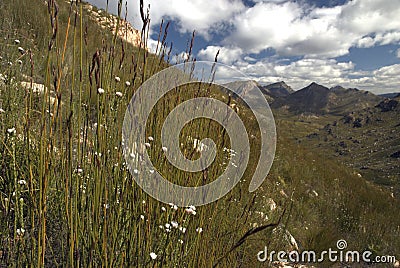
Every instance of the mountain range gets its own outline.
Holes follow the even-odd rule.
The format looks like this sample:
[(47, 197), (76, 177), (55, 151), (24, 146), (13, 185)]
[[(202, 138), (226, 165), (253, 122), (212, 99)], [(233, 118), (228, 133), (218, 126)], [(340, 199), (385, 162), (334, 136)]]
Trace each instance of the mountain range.
[(340, 86), (329, 88), (314, 82), (304, 88), (297, 91), (292, 91), (292, 89), (283, 82), (279, 82), (281, 86), (278, 90), (276, 84), (269, 85), (262, 88), (271, 88), (276, 90), (268, 92), (264, 89), (264, 93), (270, 101), (272, 108), (277, 109), (286, 110), (292, 113), (297, 114), (307, 113), (312, 114), (321, 115), (325, 114), (344, 115), (352, 111), (372, 107), (385, 99), (384, 97), (375, 95), (371, 92), (359, 90), (355, 88), (344, 88)]

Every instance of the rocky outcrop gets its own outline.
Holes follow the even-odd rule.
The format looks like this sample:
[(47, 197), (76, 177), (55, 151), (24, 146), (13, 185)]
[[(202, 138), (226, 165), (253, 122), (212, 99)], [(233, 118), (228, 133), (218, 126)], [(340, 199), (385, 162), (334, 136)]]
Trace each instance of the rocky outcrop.
[(390, 155), (390, 157), (395, 158), (400, 158), (400, 151), (398, 151)]
[[(89, 13), (91, 18), (98, 23), (98, 25), (104, 29), (110, 30), (113, 34), (117, 33), (118, 37), (131, 44), (134, 46), (139, 47), (141, 43), (141, 35), (140, 31), (136, 29), (127, 21), (123, 19), (113, 15), (107, 14), (101, 10), (95, 11), (92, 5), (87, 4), (85, 7)], [(118, 32), (117, 30), (118, 27)]]
[(392, 99), (388, 99), (379, 103), (376, 107), (380, 109), (381, 109), (382, 112), (387, 112), (395, 110), (398, 105), (399, 102), (396, 100)]

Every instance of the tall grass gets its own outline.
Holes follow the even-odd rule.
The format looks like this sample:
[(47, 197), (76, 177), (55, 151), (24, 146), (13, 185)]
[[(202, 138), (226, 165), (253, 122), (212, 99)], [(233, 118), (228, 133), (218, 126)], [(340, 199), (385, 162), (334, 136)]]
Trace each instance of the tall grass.
[[(169, 66), (171, 46), (166, 42), (169, 24), (161, 24), (156, 55), (145, 49), (150, 27), (147, 8), (142, 5), (141, 14), (143, 22), (141, 48), (134, 47), (97, 25), (89, 18), (85, 4), (79, 1), (64, 2), (51, 0), (33, 6), (26, 0), (1, 2), (1, 73), (8, 78), (0, 82), (0, 106), (4, 111), (0, 116), (0, 168), (0, 264), (8, 266), (125, 267), (207, 267), (258, 266), (256, 255), (266, 245), (278, 249), (291, 249), (286, 239), (288, 230), (302, 243), (305, 249), (323, 250), (340, 238), (354, 239), (353, 247), (367, 247), (387, 254), (398, 251), (399, 217), (395, 214), (398, 204), (361, 180), (350, 171), (321, 158), (314, 161), (315, 155), (305, 151), (285, 137), (290, 127), (283, 122), (278, 124), (281, 136), (276, 161), (265, 185), (254, 194), (247, 193), (249, 182), (258, 158), (259, 132), (252, 113), (237, 100), (233, 100), (218, 89), (199, 84), (175, 89), (162, 99), (153, 110), (146, 128), (148, 135), (154, 137), (149, 153), (158, 171), (177, 184), (191, 186), (211, 181), (220, 174), (229, 155), (230, 141), (217, 123), (203, 119), (195, 120), (183, 128), (181, 136), (182, 150), (188, 158), (195, 159), (200, 155), (193, 147), (193, 139), (212, 138), (219, 149), (218, 157), (208, 171), (186, 174), (169, 165), (161, 152), (161, 123), (174, 107), (191, 98), (210, 95), (227, 103), (238, 102), (240, 113), (251, 137), (252, 153), (249, 166), (241, 182), (224, 198), (206, 206), (187, 210), (156, 201), (141, 190), (135, 183), (124, 161), (121, 143), (121, 131), (123, 116), (131, 97), (144, 81), (160, 70)], [(42, 95), (21, 87), (20, 81), (42, 82), (46, 88)], [(270, 209), (270, 197), (277, 204), (277, 208)], [(194, 33), (187, 51), (192, 52)], [(22, 54), (18, 51), (17, 46), (23, 46), (26, 52)], [(319, 197), (313, 196), (311, 190), (319, 191)], [(379, 242), (377, 236), (384, 237), (384, 242)], [(120, 15), (123, 4), (119, 1)]]

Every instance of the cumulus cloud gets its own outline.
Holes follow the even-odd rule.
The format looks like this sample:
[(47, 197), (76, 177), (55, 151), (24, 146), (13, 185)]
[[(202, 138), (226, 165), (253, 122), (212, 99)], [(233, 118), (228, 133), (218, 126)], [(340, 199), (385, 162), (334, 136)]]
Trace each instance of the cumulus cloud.
[(338, 62), (333, 59), (300, 59), (302, 60), (294, 61), (289, 64), (269, 63), (264, 67), (269, 70), (269, 75), (264, 76), (262, 75), (256, 78), (259, 81), (265, 83), (270, 83), (283, 80), (290, 84), (295, 89), (299, 89), (307, 85), (312, 82), (320, 83), (329, 86), (334, 86), (340, 84), (347, 83), (346, 78), (354, 69), (354, 64), (351, 62)]
[(338, 27), (342, 28), (347, 31), (361, 35), (365, 35), (369, 33), (390, 31), (391, 30), (398, 30), (400, 26), (400, 21), (394, 18), (398, 18), (400, 14), (400, 6), (397, 1), (387, 0), (355, 0), (349, 2), (343, 6), (342, 10), (338, 18)]
[[(245, 8), (244, 4), (239, 0), (215, 0), (211, 1), (195, 0), (190, 1), (170, 0), (157, 1), (155, 0), (145, 0), (143, 4), (147, 7), (150, 4), (150, 16), (152, 25), (157, 26), (160, 24), (162, 19), (175, 21), (178, 26), (178, 30), (183, 33), (191, 32), (195, 30), (205, 38), (209, 38), (211, 33), (212, 33), (225, 28), (225, 25), (231, 17)], [(132, 3), (128, 3), (129, 14), (139, 14), (139, 6), (134, 0)], [(138, 15), (131, 17), (135, 25), (141, 25), (140, 18)]]
[[(400, 5), (391, 0), (353, 0), (344, 5), (326, 8), (312, 8), (299, 2), (286, 2), (282, 4), (261, 1), (254, 6), (239, 14), (233, 20), (234, 32), (225, 39), (225, 43), (235, 44), (244, 50), (253, 53), (259, 53), (269, 47), (276, 49), (277, 53), (283, 56), (297, 55), (311, 57), (335, 57), (347, 54), (350, 47), (356, 45), (360, 47), (370, 47), (376, 44), (388, 44), (400, 41), (400, 20), (392, 19), (400, 16)], [(367, 36), (374, 33), (374, 37)]]
[(383, 33), (379, 33), (372, 37), (370, 36), (366, 36), (357, 41), (357, 46), (363, 48), (367, 48), (372, 47), (378, 45), (383, 45), (392, 44), (400, 41), (400, 31), (390, 31), (392, 32)]
[(201, 49), (198, 53), (198, 58), (202, 60), (214, 61), (217, 53), (219, 50), (218, 61), (219, 62), (227, 64), (231, 64), (239, 60), (240, 59), (243, 52), (240, 48), (234, 47), (209, 46), (208, 45), (205, 49)]

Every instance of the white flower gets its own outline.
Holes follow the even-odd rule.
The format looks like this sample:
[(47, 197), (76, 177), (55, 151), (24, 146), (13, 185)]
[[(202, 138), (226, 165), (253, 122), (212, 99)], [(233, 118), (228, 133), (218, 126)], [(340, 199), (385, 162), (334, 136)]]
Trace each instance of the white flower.
[(126, 81), (125, 84), (126, 86), (130, 86), (132, 84), (128, 81)]
[(22, 47), (18, 47), (18, 51), (21, 53), (24, 53), (25, 51)]
[(203, 230), (203, 228), (199, 227), (197, 229), (196, 227), (196, 232), (201, 233)]
[(5, 110), (1, 108), (0, 109), (0, 113), (5, 113)]
[(169, 150), (168, 149), (167, 147), (162, 147), (162, 149), (165, 153)]
[(154, 260), (157, 258), (157, 254), (153, 252), (151, 252), (150, 255), (151, 259)]
[(20, 180), (19, 179), (18, 184), (22, 185), (26, 185), (26, 181), (24, 180)]
[(187, 208), (186, 207), (185, 212), (189, 214), (196, 215), (197, 212), (191, 208)]
[(150, 141), (154, 141), (154, 138), (151, 136), (149, 136), (148, 139)]
[(120, 82), (121, 79), (119, 78), (121, 77), (115, 76), (115, 80), (116, 82)]
[(177, 228), (178, 228), (179, 224), (175, 221), (171, 221), (171, 223), (172, 227)]
[(181, 226), (180, 228), (179, 226), (179, 230), (183, 233), (187, 232), (186, 231), (186, 228)]
[(14, 126), (13, 128), (11, 128), (7, 129), (8, 134), (12, 135), (15, 134), (16, 134), (16, 130)]
[(18, 44), (16, 45), (20, 44), (20, 40), (16, 39), (14, 40), (15, 44)]
[(122, 97), (123, 95), (123, 93), (118, 91), (117, 93), (116, 91), (116, 96), (118, 97)]
[(177, 210), (178, 208), (175, 204), (171, 203), (168, 203), (169, 206), (170, 204), (171, 209)]
[(25, 233), (25, 229), (23, 228), (18, 228), (16, 231), (18, 235), (23, 235)]
[(16, 61), (20, 64), (24, 63), (21, 61), (23, 60), (21, 60)]
[(183, 244), (183, 240), (179, 239), (178, 242), (181, 244)]
[(83, 173), (83, 169), (79, 167), (79, 168), (76, 169), (76, 172), (79, 173)]
[(146, 204), (146, 201), (144, 200), (143, 199), (142, 204)]
[(149, 170), (150, 174), (152, 174), (156, 171), (153, 170)]
[(167, 229), (170, 229), (171, 225), (168, 223), (166, 223), (165, 226)]
[(97, 91), (99, 95), (101, 95), (105, 93), (105, 90), (102, 88), (98, 88)]
[(105, 209), (109, 209), (109, 204), (105, 204), (103, 205)]
[(151, 147), (150, 143), (145, 143), (145, 146), (149, 148)]
[(165, 209), (167, 208), (163, 207), (160, 209), (164, 212), (167, 210)]
[(140, 172), (136, 169), (133, 170), (134, 174), (138, 174)]
[(144, 220), (145, 218), (145, 216), (144, 215), (140, 215), (141, 220)]

